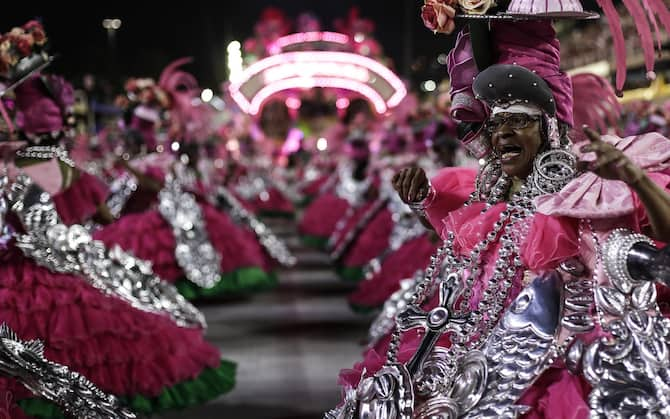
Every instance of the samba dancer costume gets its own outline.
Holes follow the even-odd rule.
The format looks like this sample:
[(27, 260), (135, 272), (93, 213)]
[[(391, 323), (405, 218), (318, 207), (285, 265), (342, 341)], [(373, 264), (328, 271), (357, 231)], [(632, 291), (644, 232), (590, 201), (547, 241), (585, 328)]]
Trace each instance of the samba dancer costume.
[[(670, 416), (668, 398), (668, 322), (658, 311), (653, 275), (640, 274), (654, 269), (653, 257), (636, 264), (635, 249), (653, 247), (653, 241), (639, 232), (652, 232), (657, 239), (668, 241), (670, 233), (664, 226), (670, 205), (667, 189), (670, 184), (670, 141), (656, 133), (625, 139), (588, 133), (592, 143), (571, 152), (569, 139), (558, 125), (572, 123), (572, 96), (569, 81), (558, 69), (558, 44), (543, 23), (525, 22), (501, 32), (502, 25), (492, 25), (501, 63), (482, 71), (461, 90), (486, 103), (491, 114), (481, 132), (472, 131), (469, 146), (488, 162), (477, 174), (447, 169), (434, 178), (424, 201), (415, 204), (445, 240), (409, 300), (409, 306), (398, 314), (386, 357), (372, 352), (364, 363), (341, 377), (347, 386), (345, 404), (325, 415), (330, 418), (516, 417), (524, 413), (531, 417), (593, 417)], [(450, 181), (457, 177), (470, 185), (471, 196), (463, 206), (457, 196), (465, 190), (451, 188)], [(586, 14), (573, 2), (561, 13), (577, 15)], [(519, 48), (531, 35), (542, 38), (546, 41)], [(519, 4), (511, 2), (507, 10), (519, 14)], [(578, 174), (574, 167), (587, 167), (590, 171)], [(467, 49), (457, 43), (456, 54)]]
[(158, 85), (168, 94), (171, 104), (171, 118), (170, 135), (179, 142), (185, 164), (177, 161), (172, 172), (166, 174), (165, 183), (159, 194), (158, 208), (135, 214), (129, 214), (95, 233), (95, 238), (110, 246), (117, 245), (142, 259), (152, 262), (154, 271), (165, 281), (174, 283), (185, 297), (191, 299), (266, 289), (276, 284), (276, 279), (269, 271), (269, 263), (258, 240), (253, 233), (237, 225), (229, 215), (217, 209), (208, 199), (212, 190), (200, 180), (196, 167), (200, 151), (199, 141), (208, 133), (210, 121), (206, 105), (193, 106), (191, 101), (198, 90), (195, 77), (177, 68), (190, 60), (182, 59), (169, 64), (162, 74)]
[[(3, 246), (0, 251), (0, 321), (7, 323), (22, 339), (40, 339), (44, 344), (46, 357), (84, 375), (103, 390), (120, 397), (137, 412), (147, 413), (183, 407), (204, 402), (232, 389), (234, 381), (234, 364), (220, 360), (219, 351), (203, 340), (204, 317), (171, 288), (160, 282), (146, 263), (116, 249), (109, 249), (92, 240), (84, 228), (77, 224), (67, 227), (63, 222), (49, 193), (57, 195), (67, 181), (58, 167), (69, 162), (64, 154), (47, 153), (28, 157), (50, 160), (40, 168), (33, 165), (13, 170), (14, 166), (9, 166), (10, 178), (3, 174), (0, 213)], [(30, 76), (28, 80), (31, 97), (24, 104), (20, 88), (16, 91), (21, 113), (16, 117), (27, 139), (62, 135), (63, 115), (58, 99), (40, 85), (40, 76)], [(38, 399), (25, 399), (18, 402), (28, 414), (43, 417), (61, 416), (57, 408)], [(78, 220), (90, 215), (87, 207), (80, 204), (65, 214)], [(3, 387), (7, 387), (7, 380), (2, 378)], [(22, 156), (29, 148), (17, 153)]]
[(364, 213), (364, 209), (371, 205), (371, 201), (368, 197), (368, 193), (374, 185), (373, 176), (367, 172), (370, 154), (366, 140), (362, 138), (350, 138), (347, 143), (345, 155), (335, 171), (321, 187), (318, 195), (306, 208), (299, 225), (299, 229), (304, 241), (317, 247), (335, 247), (338, 241), (342, 239), (347, 230), (355, 225), (355, 221)]

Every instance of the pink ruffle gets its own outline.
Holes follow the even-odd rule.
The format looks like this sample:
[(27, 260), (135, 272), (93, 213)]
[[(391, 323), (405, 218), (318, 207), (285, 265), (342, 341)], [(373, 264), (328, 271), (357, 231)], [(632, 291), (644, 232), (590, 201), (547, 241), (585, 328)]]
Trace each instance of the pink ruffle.
[(538, 272), (554, 268), (561, 262), (579, 254), (578, 221), (567, 217), (553, 217), (540, 214), (535, 214), (526, 239), (522, 244), (520, 249), (523, 261), (530, 270)]
[(587, 401), (591, 388), (582, 376), (575, 376), (564, 368), (553, 367), (543, 373), (530, 389), (526, 391), (517, 404), (531, 406), (531, 411), (521, 417), (525, 419), (541, 419), (545, 418), (558, 419), (584, 419), (589, 417), (590, 410)]
[(431, 179), (431, 183), (436, 192), (435, 196), (427, 206), (426, 211), (428, 219), (439, 233), (443, 226), (442, 221), (448, 213), (462, 207), (468, 198), (470, 193), (474, 190), (476, 171), (470, 168), (455, 167), (443, 168), (436, 176)]
[[(94, 238), (102, 241), (108, 246), (118, 245), (123, 249), (132, 252), (136, 257), (152, 262), (154, 272), (162, 279), (172, 283), (183, 277), (183, 272), (177, 263), (174, 253), (176, 245), (171, 226), (164, 219), (158, 211), (154, 210), (138, 214), (126, 215), (116, 222), (94, 233)], [(221, 257), (221, 270), (224, 274), (246, 267), (265, 267), (268, 263), (256, 238), (233, 223), (229, 216), (208, 204), (201, 204), (207, 231), (210, 241)]]
[(306, 186), (302, 189), (302, 193), (307, 196), (312, 196), (317, 194), (320, 190), (323, 185), (327, 182), (331, 175), (327, 173), (327, 175), (322, 176), (311, 182)]
[(24, 257), (19, 251), (12, 250), (0, 267), (0, 322), (5, 322), (23, 339), (40, 339), (44, 341), (48, 358), (83, 374), (102, 389), (117, 395), (141, 394), (150, 397), (158, 396), (164, 388), (195, 377), (205, 368), (218, 366), (220, 359), (219, 351), (204, 341), (202, 330), (180, 328), (166, 317), (137, 310), (117, 298), (105, 296), (78, 277), (53, 273)]
[(294, 213), (294, 206), (280, 191), (275, 188), (271, 188), (267, 190), (268, 195), (268, 199), (264, 201), (259, 197), (257, 197), (253, 200), (250, 203), (254, 213), (265, 212), (275, 212)]
[(375, 202), (370, 200), (356, 208), (354, 212), (351, 216), (346, 219), (345, 225), (335, 242), (335, 247), (337, 247), (343, 243), (347, 236), (347, 234), (355, 228), (359, 222), (371, 208)]
[[(338, 384), (347, 387), (347, 386), (356, 388), (364, 371), (366, 377), (372, 376), (384, 366), (390, 341), (390, 334), (383, 339), (373, 348), (366, 350), (363, 360), (355, 365), (350, 369), (345, 369), (341, 370), (338, 380)], [(422, 335), (418, 333), (418, 329), (413, 329), (402, 334), (398, 354), (398, 361), (402, 363), (406, 363), (412, 358), (422, 339)], [(443, 335), (439, 340), (437, 345), (443, 347), (449, 347), (451, 344), (448, 335)], [(437, 303), (436, 299), (426, 306), (429, 307), (435, 307)]]
[(438, 244), (431, 241), (427, 233), (426, 234), (406, 242), (396, 251), (383, 261), (380, 271), (371, 278), (360, 282), (357, 289), (349, 296), (349, 302), (355, 306), (373, 307), (382, 305), (398, 288), (401, 280), (412, 277), (416, 271), (426, 267), (432, 254), (435, 250)]
[(204, 203), (200, 203), (207, 227), (207, 231), (210, 241), (221, 257), (221, 269), (223, 273), (231, 272), (241, 268), (250, 267), (263, 267), (267, 269), (271, 262), (265, 255), (264, 251), (254, 233), (234, 223), (230, 216), (224, 212), (218, 210), (210, 204)]
[[(549, 215), (569, 216), (575, 218), (608, 219), (630, 215), (639, 210), (640, 206), (633, 192), (624, 182), (603, 179), (590, 172), (586, 172), (572, 181), (558, 193), (537, 198), (535, 202), (537, 211)], [(642, 135), (623, 138), (605, 135), (601, 138), (621, 150), (638, 166), (649, 173), (650, 178), (665, 189), (670, 182), (670, 176), (666, 173), (670, 168), (670, 141), (656, 132)], [(578, 150), (584, 143), (575, 145), (574, 150), (577, 155), (586, 160), (593, 160), (593, 153), (581, 154)]]
[(97, 212), (100, 205), (105, 202), (110, 192), (106, 185), (96, 177), (86, 172), (81, 171), (79, 175), (78, 179), (68, 188), (53, 196), (53, 199), (62, 222), (68, 225), (86, 222), (92, 218)]
[(326, 193), (316, 198), (305, 210), (299, 226), (300, 233), (306, 235), (326, 238), (331, 236), (335, 229), (336, 224), (344, 215), (349, 205), (347, 201), (338, 197), (333, 193)]
[(360, 234), (347, 253), (342, 264), (349, 267), (360, 267), (381, 254), (389, 245), (389, 239), (394, 225), (391, 212), (387, 209), (383, 209), (373, 218)]

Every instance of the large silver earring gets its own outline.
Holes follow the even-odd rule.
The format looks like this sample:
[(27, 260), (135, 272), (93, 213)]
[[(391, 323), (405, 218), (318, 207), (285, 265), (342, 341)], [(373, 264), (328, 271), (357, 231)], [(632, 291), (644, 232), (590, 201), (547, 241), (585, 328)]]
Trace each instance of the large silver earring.
[(533, 171), (531, 175), (531, 185), (535, 196), (539, 195), (556, 193), (563, 189), (576, 175), (576, 156), (566, 149), (559, 148), (549, 150), (536, 156), (533, 166)]

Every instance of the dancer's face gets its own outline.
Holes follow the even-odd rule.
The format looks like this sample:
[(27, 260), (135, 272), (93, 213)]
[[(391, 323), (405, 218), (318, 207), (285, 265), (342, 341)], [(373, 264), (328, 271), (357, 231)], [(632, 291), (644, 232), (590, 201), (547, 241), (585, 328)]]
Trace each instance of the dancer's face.
[(500, 160), (503, 172), (510, 176), (524, 179), (531, 173), (534, 160), (542, 145), (540, 117), (521, 113), (499, 113), (490, 118), (485, 127), (491, 138), (491, 142), (494, 152)]

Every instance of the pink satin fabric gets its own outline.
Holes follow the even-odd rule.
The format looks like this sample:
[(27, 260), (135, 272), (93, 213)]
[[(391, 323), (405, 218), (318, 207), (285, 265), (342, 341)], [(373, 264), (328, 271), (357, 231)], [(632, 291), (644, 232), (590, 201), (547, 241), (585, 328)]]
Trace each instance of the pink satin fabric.
[[(639, 206), (639, 201), (631, 189), (623, 181), (606, 180), (590, 172), (586, 172), (573, 180), (564, 188), (559, 193), (540, 197), (535, 200), (537, 211), (547, 215), (569, 216), (574, 218), (609, 219), (633, 214)], [(664, 188), (670, 184), (670, 141), (656, 132), (642, 135), (624, 138), (608, 135), (602, 136), (602, 140), (614, 145), (621, 150), (638, 166), (649, 173), (650, 178)], [(575, 146), (573, 151), (580, 157), (586, 160), (593, 160), (592, 152), (582, 155), (578, 150), (582, 143)]]

